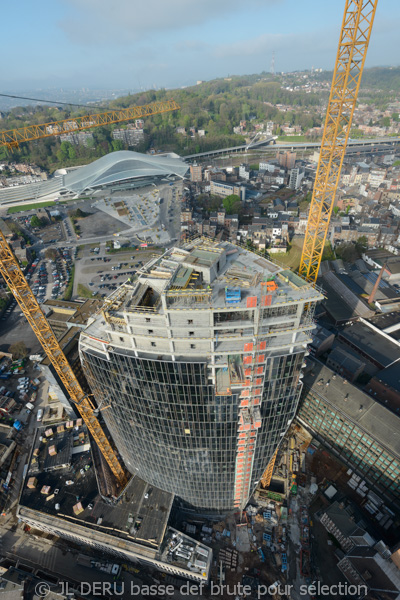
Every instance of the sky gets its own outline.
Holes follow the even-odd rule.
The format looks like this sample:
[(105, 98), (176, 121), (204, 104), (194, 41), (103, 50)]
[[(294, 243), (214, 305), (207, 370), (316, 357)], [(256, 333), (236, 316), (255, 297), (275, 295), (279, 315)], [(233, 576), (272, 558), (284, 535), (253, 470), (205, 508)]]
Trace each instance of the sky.
[[(3, 53), (0, 70), (3, 92), (53, 88), (76, 89), (82, 88), (123, 89), (135, 90), (164, 87), (169, 88), (191, 85), (200, 80), (270, 71), (273, 51), (275, 55), (275, 72), (316, 68), (333, 69), (345, 2), (341, 0), (78, 0), (14, 0), (5, 4), (2, 11)], [(400, 62), (400, 0), (379, 0), (367, 59), (366, 66), (398, 66)]]

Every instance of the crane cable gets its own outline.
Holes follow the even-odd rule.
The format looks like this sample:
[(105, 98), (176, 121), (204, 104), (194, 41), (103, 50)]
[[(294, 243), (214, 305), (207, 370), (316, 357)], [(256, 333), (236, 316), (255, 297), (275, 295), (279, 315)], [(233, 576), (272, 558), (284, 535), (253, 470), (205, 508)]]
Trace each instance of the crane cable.
[[(4, 97), (8, 98), (28, 100), (43, 103), (47, 103), (59, 105), (70, 106), (75, 106), (87, 109), (98, 108), (98, 106), (91, 106), (74, 103), (70, 102), (66, 102), (47, 100), (27, 97), (2, 93), (0, 93), (0, 97)], [(111, 108), (107, 110), (112, 110)]]

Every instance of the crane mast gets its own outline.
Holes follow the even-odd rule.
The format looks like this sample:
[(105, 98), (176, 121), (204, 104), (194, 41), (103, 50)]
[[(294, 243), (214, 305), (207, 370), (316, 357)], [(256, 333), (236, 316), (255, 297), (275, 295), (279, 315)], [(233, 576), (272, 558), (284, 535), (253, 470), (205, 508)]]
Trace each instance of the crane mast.
[(339, 182), (340, 174), (348, 140), (366, 56), (378, 0), (346, 0), (345, 8), (338, 49), (332, 82), (318, 164), (299, 270), (300, 274), (310, 281), (316, 281), (328, 231), (329, 223)]
[(37, 337), (50, 361), (65, 387), (70, 397), (71, 402), (76, 406), (90, 432), (107, 462), (119, 485), (123, 487), (127, 480), (125, 472), (118, 459), (112, 446), (107, 438), (94, 413), (94, 408), (79, 383), (42, 311), (23, 274), (16, 259), (2, 232), (0, 232), (0, 271), (4, 279)]
[(74, 117), (68, 119), (37, 125), (33, 125), (11, 130), (0, 131), (0, 147), (5, 146), (11, 149), (18, 147), (20, 143), (42, 138), (60, 135), (68, 133), (73, 133), (85, 129), (103, 126), (134, 119), (143, 118), (171, 111), (177, 110), (181, 107), (173, 100), (166, 100), (146, 105), (130, 107), (131, 108), (109, 111), (100, 113)]
[[(369, 42), (378, 0), (346, 0), (337, 55), (333, 76), (318, 164), (299, 270), (299, 273), (309, 281), (316, 282), (328, 231), (329, 224), (348, 140)], [(264, 488), (269, 487), (277, 454), (276, 450), (260, 480)]]

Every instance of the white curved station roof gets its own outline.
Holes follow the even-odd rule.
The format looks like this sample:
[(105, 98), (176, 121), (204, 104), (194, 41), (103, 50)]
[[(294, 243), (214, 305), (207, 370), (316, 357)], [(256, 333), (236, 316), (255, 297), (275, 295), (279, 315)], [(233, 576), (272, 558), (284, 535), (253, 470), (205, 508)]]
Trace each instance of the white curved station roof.
[(126, 180), (149, 177), (175, 175), (183, 178), (188, 169), (188, 165), (180, 158), (175, 154), (168, 154), (160, 156), (143, 154), (132, 151), (117, 151), (104, 156), (90, 164), (73, 171), (64, 176), (63, 188), (73, 192), (80, 192), (86, 189), (109, 185)]

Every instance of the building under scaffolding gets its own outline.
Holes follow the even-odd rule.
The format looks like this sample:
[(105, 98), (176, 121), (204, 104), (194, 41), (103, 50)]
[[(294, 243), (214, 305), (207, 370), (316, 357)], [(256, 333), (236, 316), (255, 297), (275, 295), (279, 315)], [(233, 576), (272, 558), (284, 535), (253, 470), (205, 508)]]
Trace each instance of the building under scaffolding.
[(123, 285), (105, 301), (103, 310), (81, 334), (80, 353), (85, 373), (97, 402), (107, 407), (102, 414), (128, 469), (152, 484), (177, 495), (195, 508), (223, 511), (243, 507), (279, 444), (296, 411), (301, 385), (301, 369), (307, 345), (311, 340), (315, 303), (323, 297), (316, 287), (266, 259), (230, 243), (199, 238), (180, 248), (172, 248), (143, 267), (134, 278)]

